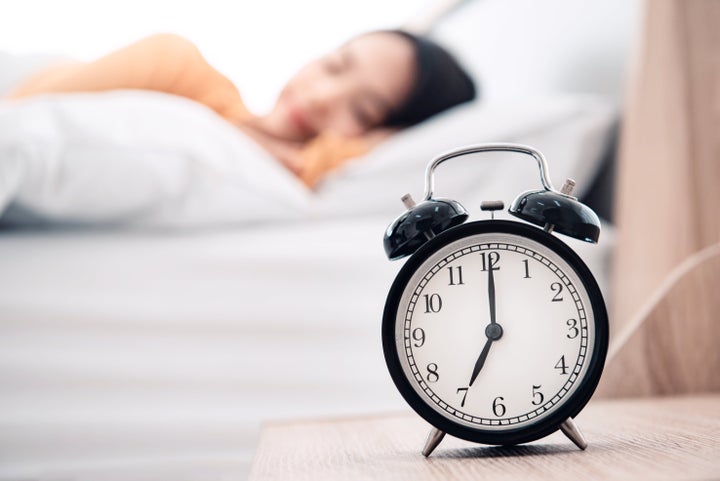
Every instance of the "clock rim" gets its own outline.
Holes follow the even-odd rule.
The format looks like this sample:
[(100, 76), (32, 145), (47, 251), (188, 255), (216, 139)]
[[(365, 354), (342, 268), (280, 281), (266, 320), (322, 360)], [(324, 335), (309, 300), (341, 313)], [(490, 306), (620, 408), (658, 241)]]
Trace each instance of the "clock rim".
[[(588, 403), (598, 385), (603, 370), (608, 348), (609, 330), (607, 311), (603, 297), (597, 282), (584, 261), (566, 244), (554, 236), (536, 227), (519, 222), (503, 220), (481, 220), (460, 225), (444, 231), (421, 246), (404, 264), (394, 280), (387, 297), (383, 313), (382, 340), (385, 362), (395, 385), (405, 400), (416, 413), (436, 428), (461, 439), (491, 445), (521, 444), (542, 438), (556, 431), (567, 418), (574, 418)], [(592, 356), (585, 375), (569, 398), (550, 415), (532, 424), (500, 431), (469, 427), (455, 422), (435, 411), (415, 390), (403, 371), (395, 340), (395, 328), (397, 313), (402, 295), (408, 283), (418, 268), (437, 251), (450, 243), (473, 235), (503, 233), (529, 238), (545, 246), (563, 259), (575, 272), (586, 290), (593, 312), (595, 324), (595, 337)]]

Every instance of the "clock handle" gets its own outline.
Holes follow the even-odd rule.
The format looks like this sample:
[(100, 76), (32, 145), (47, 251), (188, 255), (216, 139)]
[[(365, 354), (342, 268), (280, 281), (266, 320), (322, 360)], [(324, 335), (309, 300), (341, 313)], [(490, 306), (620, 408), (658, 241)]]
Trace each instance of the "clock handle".
[(512, 152), (524, 154), (531, 156), (537, 161), (540, 174), (541, 183), (544, 189), (551, 192), (560, 193), (553, 186), (549, 176), (549, 167), (542, 153), (535, 149), (525, 145), (509, 143), (485, 143), (466, 146), (443, 153), (433, 159), (426, 169), (425, 177), (425, 189), (424, 200), (429, 200), (433, 198), (434, 190), (434, 172), (439, 165), (444, 162), (453, 158), (475, 153), (490, 152)]
[(425, 445), (422, 451), (422, 453), (426, 458), (431, 454), (440, 443), (444, 437), (446, 433), (436, 428), (432, 428), (432, 429), (428, 435)]

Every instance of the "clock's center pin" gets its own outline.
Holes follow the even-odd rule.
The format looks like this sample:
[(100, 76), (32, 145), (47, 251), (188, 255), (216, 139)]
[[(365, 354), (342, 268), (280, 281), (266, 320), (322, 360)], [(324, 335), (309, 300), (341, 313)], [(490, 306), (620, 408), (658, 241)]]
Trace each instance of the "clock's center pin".
[(500, 324), (495, 323), (491, 323), (486, 326), (485, 333), (486, 337), (491, 340), (496, 341), (501, 338), (503, 334), (503, 330)]

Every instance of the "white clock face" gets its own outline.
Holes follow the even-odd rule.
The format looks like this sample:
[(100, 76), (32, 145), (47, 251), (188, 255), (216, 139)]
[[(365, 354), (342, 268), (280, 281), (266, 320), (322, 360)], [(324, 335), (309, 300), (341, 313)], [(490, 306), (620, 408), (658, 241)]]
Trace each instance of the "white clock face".
[(395, 324), (395, 342), (402, 369), (412, 387), (432, 409), (455, 423), (475, 428), (501, 431), (533, 424), (549, 415), (569, 399), (585, 375), (592, 356), (595, 328), (589, 296), (574, 269), (554, 251), (533, 240), (513, 234), (493, 233), (472, 235), (453, 242), (442, 248), (421, 264), (411, 277), (401, 297)]

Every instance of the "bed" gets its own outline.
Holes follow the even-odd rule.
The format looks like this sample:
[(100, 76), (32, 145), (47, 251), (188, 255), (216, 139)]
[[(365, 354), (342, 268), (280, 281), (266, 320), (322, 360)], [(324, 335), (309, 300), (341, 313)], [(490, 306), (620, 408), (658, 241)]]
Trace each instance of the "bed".
[[(406, 408), (385, 371), (379, 332), (383, 300), (400, 263), (388, 263), (381, 248), (382, 231), (403, 210), (399, 197), (407, 191), (421, 197), (424, 165), (437, 153), (457, 145), (487, 141), (511, 141), (534, 145), (547, 155), (554, 183), (561, 184), (565, 177), (576, 177), (581, 194), (591, 185), (617, 115), (617, 98), (549, 89), (520, 98), (486, 97), (482, 103), (462, 107), (399, 135), (334, 175), (313, 195), (210, 112), (191, 102), (158, 94), (131, 91), (46, 97), (0, 106), (0, 205), (4, 211), (0, 236), (0, 479), (242, 479), (248, 468), (261, 422), (271, 419), (354, 414)], [(509, 203), (516, 194), (539, 184), (533, 164), (505, 154), (450, 165), (438, 177), (438, 193), (463, 201), (474, 218), (480, 218), (479, 201), (501, 199)], [(607, 293), (613, 228), (606, 223), (598, 246), (567, 240), (586, 260)], [(178, 151), (164, 149), (179, 128), (193, 133)], [(135, 105), (153, 106), (145, 128), (139, 128)], [(174, 119), (172, 135), (152, 119)], [(100, 169), (97, 152), (112, 152)], [(150, 163), (138, 153), (161, 152)], [(91, 177), (96, 189), (76, 189)], [(238, 168), (238, 151), (250, 161)], [(141, 170), (124, 168), (130, 162)]]

